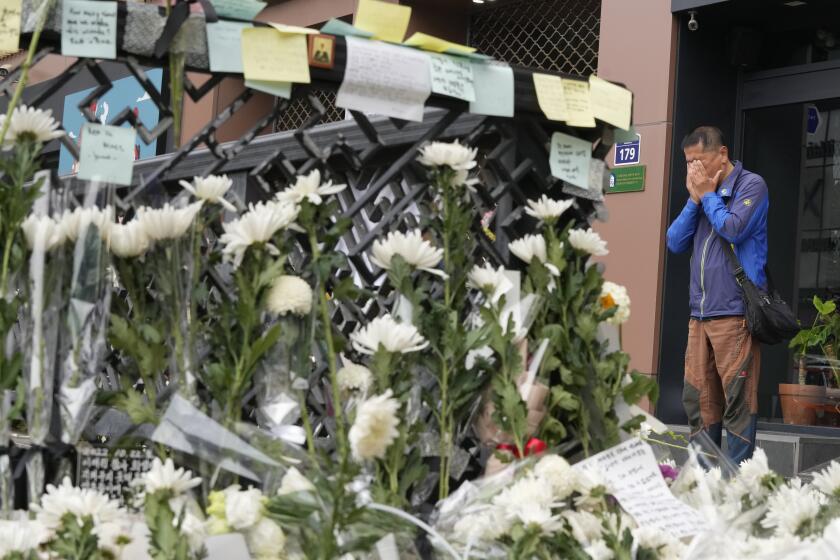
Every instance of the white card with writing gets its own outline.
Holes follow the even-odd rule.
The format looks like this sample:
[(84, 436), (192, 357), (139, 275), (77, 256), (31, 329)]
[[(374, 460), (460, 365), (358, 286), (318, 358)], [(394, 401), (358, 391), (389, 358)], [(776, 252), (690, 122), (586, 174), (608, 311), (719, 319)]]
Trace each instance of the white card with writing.
[(347, 109), (383, 115), (400, 119), (419, 122), (423, 120), (424, 105), (431, 92), (430, 59), (426, 53), (374, 41), (347, 36), (347, 59), (344, 79), (337, 93), (336, 105)]
[(136, 130), (131, 127), (122, 127), (85, 123), (81, 129), (80, 142), (79, 179), (109, 183), (127, 186), (131, 185), (136, 142)]
[(473, 82), (473, 74), (472, 65), (468, 59), (440, 54), (430, 53), (432, 92), (468, 101), (475, 101), (475, 92)]
[(684, 503), (674, 496), (666, 484), (650, 445), (636, 437), (573, 465), (576, 470), (584, 472), (588, 469), (596, 469), (604, 475), (609, 486), (608, 490), (618, 501), (622, 508), (632, 516), (639, 526), (652, 528), (672, 535), (677, 538), (687, 537), (703, 531), (706, 527), (705, 521), (699, 512)]
[(65, 0), (62, 5), (62, 20), (61, 47), (63, 56), (72, 56), (103, 59), (116, 59), (117, 45), (117, 3), (108, 1), (78, 0)]
[(591, 142), (558, 132), (552, 135), (549, 158), (550, 168), (553, 176), (583, 189), (589, 189), (590, 181)]

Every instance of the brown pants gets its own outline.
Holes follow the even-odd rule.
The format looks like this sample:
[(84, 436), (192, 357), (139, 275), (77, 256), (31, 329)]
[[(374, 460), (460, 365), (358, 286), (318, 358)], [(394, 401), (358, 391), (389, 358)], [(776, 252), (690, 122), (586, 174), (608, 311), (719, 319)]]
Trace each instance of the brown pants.
[(704, 321), (692, 319), (689, 324), (688, 342), (685, 359), (685, 379), (683, 393), (683, 402), (693, 436), (702, 429), (709, 431), (716, 427), (719, 434), (721, 421), (729, 435), (741, 439), (743, 444), (754, 444), (755, 438), (754, 419), (757, 412), (757, 394), (760, 366), (760, 344), (749, 334), (744, 317), (729, 317)]

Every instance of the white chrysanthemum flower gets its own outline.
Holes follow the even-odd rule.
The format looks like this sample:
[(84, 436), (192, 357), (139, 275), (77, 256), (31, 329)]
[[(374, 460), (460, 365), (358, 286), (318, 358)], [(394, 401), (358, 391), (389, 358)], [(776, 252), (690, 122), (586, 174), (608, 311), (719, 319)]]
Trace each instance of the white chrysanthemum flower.
[(152, 241), (158, 241), (181, 238), (192, 224), (197, 214), (203, 205), (205, 201), (198, 201), (183, 208), (175, 208), (167, 203), (163, 208), (155, 209), (144, 207), (138, 208), (136, 220), (141, 223), (146, 236)]
[(110, 235), (110, 231), (113, 224), (113, 220), (114, 212), (112, 206), (108, 206), (103, 209), (96, 207), (78, 207), (71, 211), (67, 211), (62, 214), (59, 223), (64, 238), (72, 242), (76, 241), (85, 229), (90, 226), (95, 226), (97, 227), (100, 238), (107, 240)]
[(737, 476), (731, 480), (726, 489), (727, 494), (731, 497), (733, 501), (740, 502), (741, 498), (746, 495), (750, 496), (751, 501), (755, 502), (762, 499), (768, 495), (770, 490), (765, 482), (774, 474), (769, 467), (767, 457), (763, 449), (756, 448), (751, 458), (742, 462)]
[(503, 295), (510, 291), (513, 287), (512, 283), (505, 273), (504, 267), (500, 266), (494, 269), (489, 263), (482, 266), (475, 265), (468, 274), (467, 286), (481, 291), (487, 296), (488, 300), (491, 304), (496, 304)]
[(229, 211), (236, 211), (235, 206), (226, 200), (224, 196), (232, 186), (232, 180), (226, 175), (219, 176), (215, 175), (210, 175), (206, 177), (194, 177), (192, 183), (182, 180), (178, 183), (186, 190), (198, 198), (211, 203), (219, 204)]
[(456, 541), (464, 543), (476, 543), (494, 540), (504, 535), (510, 528), (511, 523), (505, 516), (501, 508), (491, 506), (479, 512), (460, 517), (453, 526), (453, 536)]
[(533, 471), (536, 476), (549, 484), (553, 492), (553, 498), (556, 500), (563, 500), (573, 493), (576, 487), (576, 473), (564, 458), (558, 455), (548, 454), (539, 460), (535, 466)]
[(523, 261), (529, 264), (535, 258), (545, 266), (552, 275), (559, 276), (559, 269), (554, 265), (547, 262), (547, 250), (545, 238), (541, 235), (536, 235), (530, 234), (509, 243), (509, 248), (510, 252)]
[(97, 549), (108, 552), (115, 558), (120, 558), (123, 548), (131, 542), (130, 529), (130, 525), (127, 518), (120, 520), (101, 523), (94, 526), (92, 532), (97, 538)]
[(277, 491), (277, 495), (284, 495), (299, 492), (311, 492), (315, 491), (314, 485), (294, 467), (289, 467), (282, 479), (280, 487)]
[[(9, 124), (3, 144), (3, 150), (10, 150), (17, 142), (32, 140), (42, 143), (46, 143), (54, 139), (64, 136), (64, 131), (58, 130), (59, 124), (52, 117), (52, 111), (38, 109), (21, 105), (13, 110)], [(2, 114), (0, 118), (0, 129), (4, 126), (6, 115)]]
[(417, 330), (413, 325), (399, 323), (393, 319), (389, 313), (373, 320), (364, 327), (351, 334), (351, 341), (354, 349), (363, 354), (374, 355), (381, 345), (388, 352), (409, 353), (425, 349), (429, 343)]
[(433, 142), (426, 145), (420, 150), (420, 156), (417, 158), (420, 163), (426, 166), (447, 166), (456, 171), (460, 170), (464, 171), (472, 169), (476, 164), (475, 157), (476, 159), (477, 149), (461, 145), (458, 141), (450, 143), (440, 142)]
[(58, 222), (48, 216), (37, 216), (33, 214), (27, 217), (21, 225), (28, 248), (33, 249), (38, 241), (44, 244), (44, 250), (49, 251), (65, 242), (63, 231)]
[(614, 554), (603, 539), (599, 539), (584, 548), (584, 552), (593, 560), (611, 560), (614, 558)]
[(284, 533), (279, 525), (275, 522), (267, 518), (263, 518), (252, 528), (245, 535), (249, 551), (256, 560), (262, 560), (277, 559), (285, 557), (284, 554), (286, 538)]
[(36, 519), (51, 533), (55, 532), (61, 525), (63, 517), (68, 513), (74, 516), (80, 522), (86, 517), (90, 517), (95, 525), (116, 521), (124, 518), (125, 514), (117, 502), (93, 490), (74, 487), (71, 483), (69, 477), (65, 477), (60, 486), (48, 485), (45, 493), (41, 496), (40, 504), (34, 503), (30, 505), (30, 510), (36, 513)]
[(375, 241), (371, 249), (371, 261), (377, 266), (386, 270), (391, 268), (391, 261), (394, 255), (399, 255), (412, 267), (446, 278), (445, 272), (436, 268), (443, 257), (443, 250), (435, 247), (429, 242), (423, 239), (422, 232), (418, 229), (407, 233), (391, 232), (382, 240)]
[(767, 512), (761, 522), (763, 528), (774, 529), (776, 536), (791, 535), (797, 535), (802, 530), (807, 528), (809, 523), (813, 521), (819, 512), (821, 507), (826, 502), (826, 496), (807, 486), (803, 487), (799, 479), (795, 479), (784, 485), (769, 497), (767, 501)]
[(299, 175), (293, 185), (287, 188), (276, 195), (276, 199), (281, 202), (291, 203), (296, 205), (300, 204), (305, 200), (314, 205), (320, 205), (323, 201), (324, 197), (338, 193), (342, 191), (346, 188), (345, 184), (333, 185), (331, 180), (325, 183), (321, 183), (321, 178), (320, 171), (316, 169), (305, 175)]
[[(180, 528), (180, 533), (187, 538), (191, 550), (195, 552), (201, 550), (208, 535), (208, 524), (200, 517), (188, 511), (184, 515)], [(172, 523), (177, 523), (179, 519), (175, 518)]]
[(175, 468), (175, 465), (171, 458), (167, 458), (164, 463), (158, 458), (153, 459), (151, 469), (138, 479), (133, 481), (131, 485), (142, 487), (147, 494), (152, 494), (158, 491), (170, 491), (175, 495), (180, 495), (201, 484), (201, 478), (197, 477), (192, 477), (192, 472), (181, 468)]
[(546, 222), (555, 220), (561, 216), (567, 210), (574, 205), (574, 199), (560, 200), (550, 199), (544, 194), (539, 200), (527, 200), (528, 207), (524, 210), (527, 214), (540, 220)]
[(141, 256), (146, 252), (150, 244), (150, 241), (143, 225), (139, 220), (133, 220), (124, 224), (115, 223), (110, 226), (109, 244), (111, 252), (116, 256), (122, 258), (132, 258)]
[(261, 491), (255, 488), (251, 488), (247, 490), (239, 490), (231, 489), (225, 492), (225, 515), (227, 522), (233, 529), (240, 530), (249, 529), (258, 523), (263, 516), (264, 498)]
[(595, 232), (590, 228), (585, 230), (581, 229), (573, 229), (569, 231), (569, 242), (574, 248), (594, 256), (603, 256), (609, 253), (606, 247), (606, 243), (597, 232)]
[(652, 551), (655, 551), (658, 559), (665, 560), (679, 560), (682, 556), (685, 549), (685, 545), (677, 539), (662, 531), (651, 527), (638, 527), (631, 530), (635, 541), (640, 546)]
[(832, 461), (828, 467), (813, 476), (812, 485), (825, 494), (831, 496), (836, 496), (840, 497), (840, 464), (836, 461)]
[(337, 371), (337, 382), (340, 389), (347, 392), (358, 392), (362, 394), (367, 393), (373, 382), (373, 374), (368, 368), (362, 365), (349, 362), (345, 362), (342, 368)]
[(601, 538), (603, 528), (601, 520), (596, 516), (590, 512), (584, 511), (564, 510), (561, 515), (565, 520), (571, 531), (573, 537), (582, 544), (586, 545), (596, 540)]
[(0, 520), (0, 558), (5, 558), (17, 554), (21, 555), (25, 558), (30, 558), (29, 553), (36, 551), (41, 544), (49, 538), (49, 532), (40, 522), (33, 520), (21, 519), (12, 521)]
[(261, 202), (255, 205), (251, 204), (248, 211), (238, 219), (223, 224), (224, 233), (219, 240), (224, 244), (223, 254), (228, 258), (232, 259), (235, 267), (239, 266), (248, 247), (257, 244), (264, 244), (271, 254), (278, 255), (278, 250), (270, 242), (274, 235), (282, 229), (290, 229), (299, 231), (299, 227), (295, 224), (299, 211), (299, 207), (291, 204), (271, 201), (267, 203)]
[(493, 504), (502, 509), (506, 518), (510, 521), (520, 520), (523, 524), (535, 524), (547, 531), (556, 530), (561, 525), (560, 518), (551, 514), (550, 506), (554, 502), (552, 492), (546, 492), (546, 481), (534, 476), (528, 475), (518, 480), (493, 498)]
[(392, 397), (392, 392), (389, 388), (384, 394), (374, 396), (363, 402), (358, 406), (355, 420), (348, 433), (352, 453), (355, 460), (360, 462), (377, 458), (384, 458), (386, 450), (399, 435), (398, 428), (400, 421), (397, 415), (400, 406), (398, 401)]
[(284, 317), (288, 312), (298, 316), (305, 316), (311, 312), (313, 297), (313, 292), (309, 284), (299, 277), (290, 275), (281, 275), (274, 280), (268, 294), (267, 307), (270, 312)]
[(604, 504), (605, 497), (609, 492), (607, 480), (603, 472), (596, 467), (592, 467), (585, 470), (577, 472), (576, 483), (576, 490), (580, 495), (575, 498), (575, 504), (578, 509), (589, 510), (598, 508)]
[(626, 322), (630, 316), (630, 299), (626, 287), (606, 280), (603, 284), (599, 300), (604, 311), (616, 307), (616, 312), (605, 321), (614, 325), (620, 325)]

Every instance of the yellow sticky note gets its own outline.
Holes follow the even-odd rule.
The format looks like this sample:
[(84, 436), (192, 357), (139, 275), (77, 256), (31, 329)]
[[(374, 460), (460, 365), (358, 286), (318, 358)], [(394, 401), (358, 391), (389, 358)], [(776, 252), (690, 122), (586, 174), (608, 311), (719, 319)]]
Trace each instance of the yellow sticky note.
[(19, 47), (19, 40), (21, 21), (21, 0), (0, 0), (0, 54), (8, 54), (18, 51)]
[(539, 105), (545, 115), (549, 120), (564, 121), (567, 119), (567, 111), (563, 85), (563, 80), (558, 76), (545, 74), (533, 73), (533, 79)]
[(565, 100), (567, 113), (567, 117), (566, 121), (568, 125), (578, 127), (594, 127), (596, 123), (592, 111), (590, 100), (590, 88), (588, 82), (578, 80), (566, 79), (562, 79), (563, 89)]
[(440, 53), (446, 52), (455, 53), (453, 52), (472, 53), (477, 49), (472, 47), (455, 43), (436, 37), (424, 33), (416, 32), (403, 43), (408, 46), (418, 47), (422, 49)]
[(594, 117), (604, 121), (624, 130), (628, 130), (631, 122), (632, 94), (629, 90), (592, 75), (589, 80), (591, 105)]
[(278, 23), (268, 22), (273, 28), (282, 33), (297, 34), (317, 34), (320, 32), (316, 29), (304, 27), (294, 26)]
[(281, 82), (310, 83), (306, 38), (303, 34), (289, 34), (281, 33), (272, 28), (259, 27), (242, 29), (241, 42), (244, 77), (250, 80)]
[(401, 43), (406, 33), (411, 14), (411, 7), (377, 0), (359, 0), (358, 8), (355, 15), (354, 26), (362, 30), (373, 33), (373, 38), (396, 43)]

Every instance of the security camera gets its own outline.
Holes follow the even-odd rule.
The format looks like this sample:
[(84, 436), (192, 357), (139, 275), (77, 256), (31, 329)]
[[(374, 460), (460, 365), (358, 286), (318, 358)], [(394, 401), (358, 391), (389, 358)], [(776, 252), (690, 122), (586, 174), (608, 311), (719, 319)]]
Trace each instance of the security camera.
[(0, 78), (4, 78), (8, 76), (11, 72), (12, 68), (11, 65), (5, 64), (4, 65), (0, 65)]
[(699, 28), (699, 23), (696, 18), (697, 11), (689, 11), (690, 18), (687, 25), (690, 31), (697, 31)]

